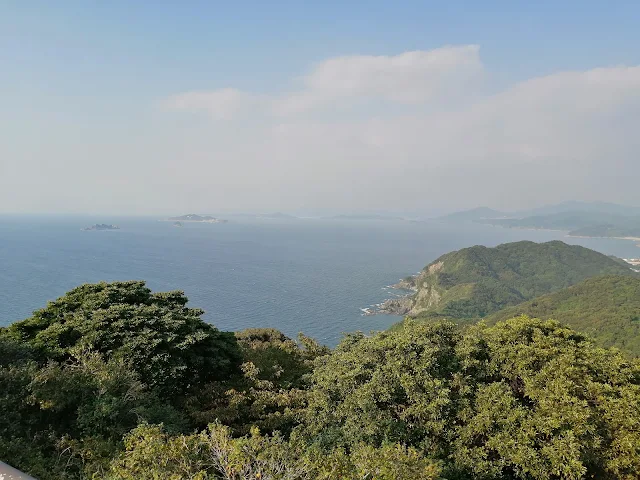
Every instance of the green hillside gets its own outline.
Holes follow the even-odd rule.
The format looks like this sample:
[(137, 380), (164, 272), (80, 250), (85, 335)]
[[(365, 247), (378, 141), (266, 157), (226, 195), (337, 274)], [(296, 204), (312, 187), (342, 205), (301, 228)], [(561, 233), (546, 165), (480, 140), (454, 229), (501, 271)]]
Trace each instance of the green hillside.
[(488, 317), (487, 322), (493, 323), (523, 314), (542, 319), (554, 319), (574, 329), (589, 335), (601, 345), (607, 347), (616, 346), (640, 357), (640, 278), (624, 276), (601, 276), (588, 279), (578, 284), (558, 292), (542, 296), (521, 304), (506, 308)]
[(475, 319), (484, 317), (505, 307), (518, 304), (538, 296), (557, 291), (578, 283), (590, 277), (607, 274), (620, 275), (635, 275), (631, 269), (617, 260), (581, 246), (571, 246), (559, 241), (554, 241), (540, 244), (528, 241), (500, 245), (494, 248), (475, 246), (445, 254), (429, 265), (416, 277), (412, 279), (412, 287), (417, 291), (403, 312), (413, 317), (445, 317), (453, 319)]

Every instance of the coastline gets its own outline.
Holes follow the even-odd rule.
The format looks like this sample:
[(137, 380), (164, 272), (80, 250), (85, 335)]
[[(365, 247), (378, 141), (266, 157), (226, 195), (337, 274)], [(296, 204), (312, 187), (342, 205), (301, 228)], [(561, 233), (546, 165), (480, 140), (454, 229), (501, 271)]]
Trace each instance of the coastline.
[[(625, 240), (629, 241), (640, 242), (640, 238), (640, 237), (630, 236), (600, 236), (578, 235), (572, 235), (570, 230), (564, 229), (556, 229), (537, 227), (521, 227), (517, 226), (513, 227), (496, 224), (487, 224), (494, 227), (498, 227), (503, 228), (520, 230), (537, 231), (564, 232), (566, 238), (574, 238), (597, 239), (606, 239)], [(640, 243), (639, 242), (636, 246), (640, 247)]]
[[(571, 230), (565, 229), (558, 229), (539, 227), (508, 226), (504, 225), (489, 223), (485, 224), (494, 227), (512, 229), (517, 230), (538, 231), (561, 232), (565, 232), (565, 237), (570, 238), (603, 239), (607, 239), (626, 240), (631, 241), (640, 242), (640, 237), (630, 236), (600, 236), (578, 235), (571, 235)], [(640, 244), (636, 245), (640, 247)]]
[[(634, 237), (628, 236), (630, 237), (608, 236), (593, 236), (577, 235), (573, 235), (567, 234), (566, 237), (573, 238), (581, 238), (604, 239), (613, 239), (640, 242), (640, 237)], [(639, 245), (636, 246), (640, 246), (640, 243)]]
[[(384, 287), (384, 289), (390, 289), (402, 291), (403, 293), (395, 294), (393, 298), (386, 299), (380, 303), (364, 308), (360, 308), (363, 316), (371, 316), (384, 314), (389, 315), (406, 316), (413, 307), (413, 297), (417, 291), (417, 287), (407, 277), (398, 281), (397, 283)], [(419, 274), (411, 275), (411, 279), (415, 279)]]

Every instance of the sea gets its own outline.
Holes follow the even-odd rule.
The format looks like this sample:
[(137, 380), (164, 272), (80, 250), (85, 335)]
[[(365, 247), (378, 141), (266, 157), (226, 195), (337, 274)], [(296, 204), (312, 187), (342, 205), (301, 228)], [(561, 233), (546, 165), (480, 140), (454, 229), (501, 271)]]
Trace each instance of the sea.
[[(28, 317), (32, 312), (76, 286), (88, 282), (143, 279), (153, 291), (183, 290), (188, 297), (190, 306), (205, 309), (204, 320), (223, 330), (240, 330), (252, 327), (273, 327), (293, 337), (302, 332), (329, 346), (335, 346), (345, 332), (383, 330), (400, 319), (389, 315), (364, 316), (362, 311), (399, 293), (388, 287), (405, 276), (416, 273), (445, 252), (479, 244), (490, 246), (521, 240), (546, 241), (557, 239), (623, 258), (640, 257), (640, 251), (635, 242), (625, 240), (569, 238), (563, 232), (509, 229), (471, 223), (455, 224), (433, 221), (419, 222), (392, 220), (268, 219), (237, 217), (224, 224), (186, 223), (181, 228), (155, 218), (80, 216), (25, 216), (3, 215), (0, 219), (0, 327)], [(84, 231), (80, 229), (96, 223), (118, 224), (121, 229), (108, 231)]]

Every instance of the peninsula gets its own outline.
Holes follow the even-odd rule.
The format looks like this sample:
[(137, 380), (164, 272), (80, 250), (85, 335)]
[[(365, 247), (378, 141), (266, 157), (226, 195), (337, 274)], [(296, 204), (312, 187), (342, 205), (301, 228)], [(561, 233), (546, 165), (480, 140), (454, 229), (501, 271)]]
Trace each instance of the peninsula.
[(524, 241), (500, 245), (493, 248), (475, 246), (445, 254), (426, 267), (416, 276), (408, 277), (392, 287), (407, 291), (407, 295), (396, 296), (380, 304), (376, 310), (364, 314), (387, 313), (413, 317), (444, 318), (465, 323), (483, 318), (506, 307), (515, 305), (574, 285), (588, 278), (601, 275), (636, 276), (631, 264), (580, 246), (570, 245), (557, 241), (538, 244), (533, 242)]

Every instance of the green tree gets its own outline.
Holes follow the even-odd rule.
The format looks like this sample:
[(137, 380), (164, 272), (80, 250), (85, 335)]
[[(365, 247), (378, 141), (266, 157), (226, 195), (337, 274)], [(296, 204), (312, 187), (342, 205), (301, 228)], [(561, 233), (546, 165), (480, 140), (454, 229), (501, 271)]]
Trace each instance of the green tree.
[(126, 450), (114, 460), (105, 478), (109, 480), (176, 480), (189, 479), (206, 480), (211, 479), (234, 480), (333, 480), (337, 479), (352, 480), (372, 479), (381, 480), (407, 480), (411, 479), (432, 480), (438, 479), (440, 470), (437, 464), (424, 458), (417, 450), (399, 445), (386, 445), (380, 449), (360, 444), (350, 455), (339, 449), (328, 453), (300, 448), (298, 441), (288, 442), (279, 435), (263, 435), (255, 428), (245, 437), (233, 438), (228, 428), (218, 424), (212, 424), (205, 430), (194, 435), (169, 436), (158, 425), (142, 425), (128, 435), (125, 440)]
[(88, 351), (72, 352), (69, 359), (62, 363), (51, 361), (40, 368), (33, 360), (0, 369), (0, 387), (5, 393), (0, 400), (3, 410), (13, 414), (0, 418), (0, 458), (10, 460), (11, 464), (42, 479), (71, 478), (81, 477), (86, 473), (99, 473), (118, 450), (123, 436), (142, 421), (165, 422), (169, 431), (176, 433), (187, 428), (186, 417), (158, 397), (155, 392), (148, 389), (122, 359), (112, 359), (105, 362), (99, 353)]
[(86, 284), (74, 289), (35, 313), (28, 319), (12, 324), (4, 333), (38, 350), (40, 359), (62, 361), (69, 357), (71, 350), (79, 346), (89, 348), (110, 358), (120, 357), (126, 360), (146, 384), (173, 396), (182, 394), (192, 387), (209, 381), (228, 378), (240, 365), (240, 354), (233, 333), (221, 332), (201, 319), (202, 310), (187, 307), (187, 299), (182, 292), (152, 293), (141, 280), (125, 282)]
[(389, 443), (400, 443), (417, 449), (428, 458), (444, 462), (446, 478), (515, 478), (545, 480), (569, 478), (633, 479), (640, 468), (640, 365), (616, 352), (597, 347), (583, 336), (554, 322), (520, 317), (489, 327), (479, 324), (460, 334), (452, 324), (426, 324), (408, 322), (403, 329), (367, 337), (360, 335), (349, 335), (331, 356), (321, 358), (314, 372), (304, 431), (307, 441), (328, 451), (340, 447), (352, 450), (362, 443), (377, 448)]
[(271, 437), (261, 435), (257, 429), (253, 429), (250, 435), (239, 438), (232, 438), (229, 428), (221, 425), (211, 424), (208, 429), (197, 434), (173, 437), (167, 435), (160, 426), (142, 425), (125, 437), (125, 451), (113, 461), (107, 479), (114, 480), (181, 480), (186, 478), (199, 480), (216, 479), (233, 480), (308, 479), (308, 468), (289, 444), (277, 435)]
[(458, 355), (463, 361), (463, 372), (471, 387), (470, 402), (458, 413), (451, 457), (457, 470), (491, 478), (574, 479), (588, 478), (619, 479), (635, 479), (640, 468), (640, 366), (637, 361), (629, 361), (620, 353), (597, 347), (582, 335), (555, 322), (519, 317), (490, 327), (480, 326), (471, 328), (458, 347)]
[(247, 329), (236, 334), (244, 362), (242, 366), (242, 375), (233, 377), (226, 381), (212, 382), (194, 393), (187, 402), (187, 407), (197, 426), (203, 427), (212, 422), (219, 421), (233, 428), (235, 434), (248, 434), (252, 426), (257, 426), (263, 431), (271, 433), (277, 430), (287, 435), (298, 422), (306, 405), (306, 391), (315, 359), (330, 353), (329, 349), (318, 344), (310, 338), (300, 335), (298, 344), (275, 329)]

